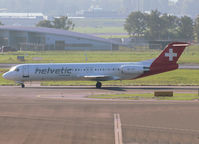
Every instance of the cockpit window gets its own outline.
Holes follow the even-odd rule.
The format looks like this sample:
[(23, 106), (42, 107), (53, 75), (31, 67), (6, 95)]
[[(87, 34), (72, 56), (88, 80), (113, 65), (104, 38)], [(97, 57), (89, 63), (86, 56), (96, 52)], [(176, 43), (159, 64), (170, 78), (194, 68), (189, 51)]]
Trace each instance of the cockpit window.
[(15, 65), (15, 67), (13, 67), (9, 70), (11, 71), (15, 71), (18, 72), (19, 71), (19, 67), (18, 69)]
[(11, 71), (15, 71), (16, 67), (13, 67), (9, 70)]

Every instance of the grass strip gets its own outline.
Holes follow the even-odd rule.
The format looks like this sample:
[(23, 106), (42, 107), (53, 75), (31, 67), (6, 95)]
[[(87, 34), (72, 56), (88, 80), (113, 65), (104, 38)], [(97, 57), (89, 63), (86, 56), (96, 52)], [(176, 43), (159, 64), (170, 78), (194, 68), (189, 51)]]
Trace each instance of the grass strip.
[[(87, 57), (87, 61), (88, 63), (93, 62), (133, 62), (146, 60), (156, 58), (161, 52), (161, 50), (153, 50), (146, 48), (140, 47), (135, 48), (137, 49), (122, 48), (121, 50), (117, 51), (36, 51), (34, 52), (30, 51), (26, 51), (12, 52), (0, 53), (0, 63), (84, 63), (85, 61), (85, 54)], [(190, 63), (193, 64), (199, 64), (199, 46), (193, 45), (195, 46), (188, 47), (183, 54), (179, 61), (180, 64)], [(17, 56), (24, 56), (25, 60), (24, 62), (22, 61), (17, 60)]]

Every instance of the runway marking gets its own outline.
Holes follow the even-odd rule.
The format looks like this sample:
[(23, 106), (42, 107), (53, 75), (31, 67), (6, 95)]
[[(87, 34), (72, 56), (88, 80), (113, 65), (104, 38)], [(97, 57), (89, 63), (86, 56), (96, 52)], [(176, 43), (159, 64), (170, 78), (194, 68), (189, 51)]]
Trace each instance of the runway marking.
[(120, 114), (114, 114), (114, 128), (115, 140), (115, 144), (123, 144), (122, 135), (121, 122), (120, 118)]

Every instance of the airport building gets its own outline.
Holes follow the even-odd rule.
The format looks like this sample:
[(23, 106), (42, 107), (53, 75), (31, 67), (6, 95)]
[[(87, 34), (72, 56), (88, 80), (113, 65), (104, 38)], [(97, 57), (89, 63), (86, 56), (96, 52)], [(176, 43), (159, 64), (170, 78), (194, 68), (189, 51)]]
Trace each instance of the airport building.
[(27, 50), (31, 51), (36, 50), (118, 50), (120, 43), (115, 41), (97, 37), (91, 35), (74, 32), (64, 30), (49, 28), (34, 27), (4, 26), (0, 26), (0, 47), (4, 46), (9, 47), (12, 49), (21, 50)]
[(37, 24), (39, 22), (43, 20), (47, 20), (48, 18), (47, 16), (42, 13), (0, 13), (0, 20), (3, 24), (8, 25), (13, 25), (18, 26), (22, 25), (29, 26), (33, 26)]

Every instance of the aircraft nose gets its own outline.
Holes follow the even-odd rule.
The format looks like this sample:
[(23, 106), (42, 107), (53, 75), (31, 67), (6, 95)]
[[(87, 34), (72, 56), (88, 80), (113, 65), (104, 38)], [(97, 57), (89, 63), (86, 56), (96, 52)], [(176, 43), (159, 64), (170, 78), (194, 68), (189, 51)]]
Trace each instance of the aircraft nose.
[(9, 79), (9, 73), (7, 72), (5, 73), (1, 76), (5, 79)]
[(7, 73), (5, 73), (1, 76), (5, 79), (7, 79)]

